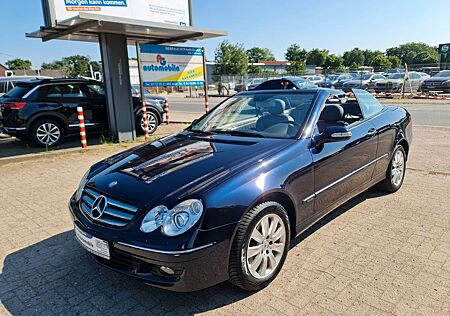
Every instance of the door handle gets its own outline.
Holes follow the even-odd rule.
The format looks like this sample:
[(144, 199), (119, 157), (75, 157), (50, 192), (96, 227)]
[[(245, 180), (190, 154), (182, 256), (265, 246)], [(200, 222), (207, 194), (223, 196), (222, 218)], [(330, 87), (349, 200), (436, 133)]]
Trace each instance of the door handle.
[(368, 137), (372, 137), (372, 136), (376, 135), (377, 132), (376, 129), (373, 128), (369, 130), (367, 134)]

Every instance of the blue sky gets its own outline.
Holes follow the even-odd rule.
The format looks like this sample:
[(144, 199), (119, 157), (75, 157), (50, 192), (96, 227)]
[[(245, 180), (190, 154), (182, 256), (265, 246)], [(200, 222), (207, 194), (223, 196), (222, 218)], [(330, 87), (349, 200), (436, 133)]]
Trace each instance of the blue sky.
[[(421, 0), (378, 0), (374, 1), (356, 0), (286, 0), (282, 1), (266, 0), (194, 0), (194, 26), (228, 31), (229, 35), (226, 40), (243, 43), (248, 48), (255, 46), (271, 48), (278, 59), (283, 59), (286, 48), (292, 43), (296, 43), (307, 49), (323, 48), (338, 54), (354, 47), (382, 50), (408, 41), (420, 41), (433, 45), (450, 42), (449, 24), (450, 0), (425, 1)], [(30, 59), (35, 67), (39, 67), (42, 62), (49, 62), (67, 55), (84, 54), (99, 60), (99, 49), (97, 44), (62, 41), (56, 40), (44, 43), (39, 40), (25, 38), (25, 33), (36, 29), (43, 24), (42, 12), (39, 0), (0, 0), (0, 63), (16, 57)], [(189, 42), (190, 46), (205, 46), (209, 60), (213, 58), (215, 47), (224, 38), (198, 42)], [(130, 48), (130, 55), (134, 55), (134, 48)]]

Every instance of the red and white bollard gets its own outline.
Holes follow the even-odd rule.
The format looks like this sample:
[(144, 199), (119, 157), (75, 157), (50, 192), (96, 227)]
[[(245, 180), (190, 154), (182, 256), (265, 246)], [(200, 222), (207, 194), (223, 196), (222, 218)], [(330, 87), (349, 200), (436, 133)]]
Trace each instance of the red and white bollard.
[(83, 149), (87, 148), (87, 142), (86, 135), (85, 124), (83, 108), (81, 107), (77, 107), (78, 116), (80, 132), (81, 141), (82, 147)]
[(168, 98), (165, 98), (164, 107), (164, 111), (166, 119), (165, 121), (167, 125), (168, 123), (169, 125), (169, 105)]
[(209, 101), (207, 96), (205, 96), (205, 112), (208, 113), (209, 111)]
[(144, 101), (142, 103), (142, 109), (144, 128), (145, 142), (148, 142), (149, 138), (149, 132), (148, 119), (146, 105)]

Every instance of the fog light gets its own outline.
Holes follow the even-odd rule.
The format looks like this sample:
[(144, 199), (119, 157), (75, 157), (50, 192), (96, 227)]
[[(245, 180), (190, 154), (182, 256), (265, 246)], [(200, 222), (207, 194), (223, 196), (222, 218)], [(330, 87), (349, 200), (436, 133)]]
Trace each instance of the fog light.
[(165, 266), (161, 266), (160, 269), (160, 271), (164, 274), (169, 276), (173, 276), (175, 272), (170, 268)]

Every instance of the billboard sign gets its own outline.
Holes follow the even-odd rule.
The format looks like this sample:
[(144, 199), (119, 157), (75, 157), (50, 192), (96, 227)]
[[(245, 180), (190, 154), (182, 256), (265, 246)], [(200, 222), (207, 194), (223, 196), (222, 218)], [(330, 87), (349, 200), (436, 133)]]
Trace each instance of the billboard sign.
[(139, 44), (139, 55), (141, 79), (144, 87), (169, 86), (203, 86), (205, 82), (205, 78), (203, 60), (203, 48), (190, 47), (170, 46), (147, 44)]
[(56, 21), (62, 21), (78, 15), (81, 12), (88, 12), (108, 16), (134, 19), (183, 26), (190, 26), (190, 0), (43, 0), (44, 16), (47, 26), (54, 26)]

